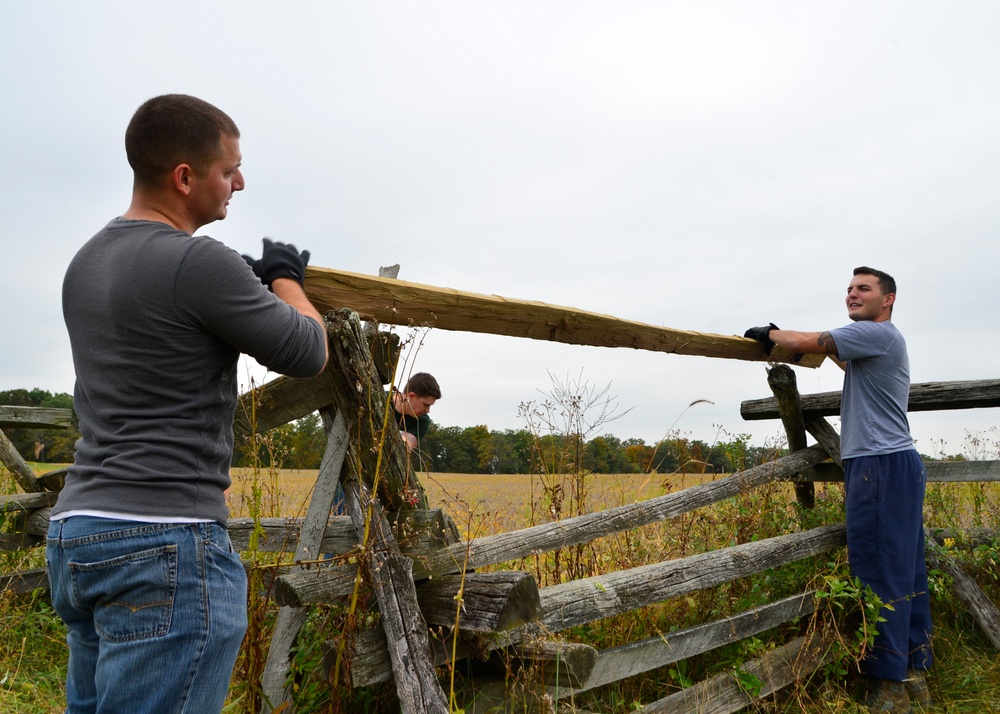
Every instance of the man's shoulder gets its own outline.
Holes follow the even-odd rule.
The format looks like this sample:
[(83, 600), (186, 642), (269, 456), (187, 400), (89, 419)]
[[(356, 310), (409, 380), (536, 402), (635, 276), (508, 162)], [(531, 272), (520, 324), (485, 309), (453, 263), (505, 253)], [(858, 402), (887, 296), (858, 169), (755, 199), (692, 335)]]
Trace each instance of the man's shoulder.
[(881, 321), (863, 320), (850, 323), (841, 327), (829, 331), (835, 342), (853, 340), (894, 340), (902, 337), (900, 332), (891, 321)]
[(860, 320), (851, 322), (839, 328), (835, 328), (831, 333), (842, 332), (869, 333), (890, 331), (891, 332), (899, 332), (895, 325), (889, 320), (882, 321), (866, 320)]
[(898, 329), (889, 321), (872, 321), (857, 321), (831, 331), (840, 359), (849, 361), (856, 359), (874, 357), (890, 354), (906, 353), (905, 341)]

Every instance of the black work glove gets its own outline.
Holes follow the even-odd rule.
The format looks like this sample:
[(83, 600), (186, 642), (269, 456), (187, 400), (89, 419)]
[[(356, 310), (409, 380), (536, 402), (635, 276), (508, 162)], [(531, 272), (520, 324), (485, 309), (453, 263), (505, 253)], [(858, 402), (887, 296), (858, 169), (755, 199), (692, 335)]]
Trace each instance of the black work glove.
[(269, 238), (264, 238), (261, 262), (261, 276), (263, 283), (270, 288), (274, 280), (281, 278), (288, 278), (296, 280), (299, 284), (304, 286), (304, 274), (310, 255), (309, 251), (299, 252), (294, 245), (271, 241)]
[(744, 333), (744, 337), (756, 340), (761, 343), (764, 347), (766, 355), (770, 356), (775, 343), (770, 339), (769, 334), (770, 330), (776, 330), (780, 329), (772, 322), (765, 326), (753, 327), (749, 329)]
[(255, 259), (251, 256), (244, 254), (241, 256), (251, 268), (255, 276), (263, 282), (263, 277), (262, 272), (263, 272), (261, 259)]

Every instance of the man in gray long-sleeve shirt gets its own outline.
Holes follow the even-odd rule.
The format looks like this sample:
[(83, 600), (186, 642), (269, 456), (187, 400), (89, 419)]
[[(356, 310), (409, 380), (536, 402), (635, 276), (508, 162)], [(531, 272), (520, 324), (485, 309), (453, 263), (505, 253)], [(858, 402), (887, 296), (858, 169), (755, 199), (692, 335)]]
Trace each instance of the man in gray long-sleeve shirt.
[(327, 342), (322, 317), (304, 295), (303, 280), (309, 252), (266, 240), (260, 261), (248, 260), (210, 237), (193, 235), (204, 225), (225, 218), (230, 197), (244, 188), (238, 128), (226, 114), (206, 102), (186, 95), (165, 95), (148, 100), (135, 113), (126, 132), (126, 152), (135, 177), (130, 208), (91, 238), (71, 261), (63, 284), (63, 306), (77, 377), (74, 401), (82, 437), (51, 519), (46, 551), (54, 606), (69, 629), (68, 712), (220, 712), (246, 624), (246, 578), (225, 530), (228, 513), (225, 502), (233, 443), (232, 421), (237, 398), (236, 366), (242, 352), (275, 371), (300, 378), (316, 375), (326, 366)]

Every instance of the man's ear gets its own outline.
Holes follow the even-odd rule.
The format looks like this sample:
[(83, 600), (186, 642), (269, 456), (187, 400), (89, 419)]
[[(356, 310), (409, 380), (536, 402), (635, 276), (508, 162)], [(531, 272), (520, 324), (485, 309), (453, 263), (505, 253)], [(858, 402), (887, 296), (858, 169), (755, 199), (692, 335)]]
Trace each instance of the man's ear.
[(190, 194), (192, 181), (194, 177), (194, 170), (189, 164), (179, 164), (174, 169), (172, 173), (172, 180), (173, 188), (186, 196)]
[(883, 307), (890, 307), (894, 304), (896, 297), (895, 293), (890, 293), (883, 296), (883, 304), (882, 302)]

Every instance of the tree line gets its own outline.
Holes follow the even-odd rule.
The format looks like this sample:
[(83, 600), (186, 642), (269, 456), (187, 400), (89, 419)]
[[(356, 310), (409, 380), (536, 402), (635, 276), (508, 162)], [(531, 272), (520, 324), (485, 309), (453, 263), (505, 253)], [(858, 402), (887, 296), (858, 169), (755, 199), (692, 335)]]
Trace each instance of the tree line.
[[(548, 427), (543, 431), (538, 421), (527, 420), (529, 429), (490, 430), (486, 425), (443, 427), (434, 423), (410, 456), (415, 468), (422, 471), (445, 473), (502, 474), (591, 472), (596, 473), (730, 473), (762, 463), (784, 453), (781, 449), (749, 445), (745, 434), (709, 442), (680, 435), (669, 435), (652, 444), (640, 438), (620, 438), (610, 433), (585, 438), (582, 429)], [(256, 464), (292, 469), (318, 469), (326, 446), (326, 435), (319, 416), (315, 413), (274, 429), (262, 437), (235, 444), (233, 466), (248, 467)], [(3, 428), (3, 432), (26, 461), (55, 463), (72, 463), (76, 440), (80, 437), (75, 413), (69, 429)], [(73, 409), (73, 396), (66, 393), (52, 393), (37, 388), (0, 391), (0, 405), (47, 407)], [(939, 455), (933, 458), (923, 455), (924, 460), (965, 460), (965, 455)]]
[[(742, 467), (745, 460), (757, 462), (772, 454), (767, 449), (749, 446), (741, 438), (713, 444), (680, 436), (667, 437), (651, 445), (638, 438), (622, 439), (611, 434), (599, 435), (586, 439), (580, 434), (552, 433), (539, 434), (537, 429), (490, 430), (486, 425), (443, 427), (432, 422), (431, 427), (411, 456), (417, 469), (430, 472), (491, 474), (554, 473), (584, 469), (596, 473), (621, 473), (728, 472)], [(236, 444), (233, 466), (261, 465), (295, 469), (318, 469), (326, 444), (326, 434), (316, 413), (269, 431), (264, 438)], [(67, 463), (72, 461), (75, 442), (80, 437), (75, 415), (68, 429), (4, 428), (4, 432), (25, 459), (38, 462)], [(0, 391), (0, 405), (73, 408), (73, 395), (36, 389)]]

